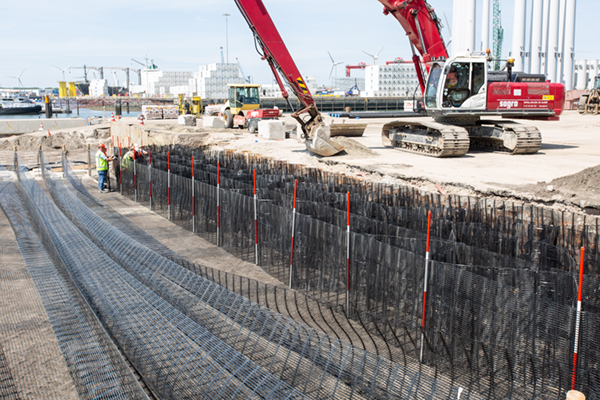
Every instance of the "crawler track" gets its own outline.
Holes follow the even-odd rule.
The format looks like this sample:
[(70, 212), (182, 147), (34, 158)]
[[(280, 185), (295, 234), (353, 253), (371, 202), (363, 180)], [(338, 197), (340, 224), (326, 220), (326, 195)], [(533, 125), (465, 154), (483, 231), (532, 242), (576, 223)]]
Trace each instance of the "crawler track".
[(382, 141), (385, 146), (397, 148), (404, 151), (436, 157), (457, 157), (466, 154), (469, 149), (473, 150), (499, 152), (513, 154), (535, 154), (541, 147), (542, 140), (540, 131), (536, 127), (523, 125), (512, 121), (479, 121), (475, 119), (463, 119), (441, 118), (434, 121), (395, 121), (384, 125), (382, 132)]
[(395, 121), (384, 125), (382, 132), (382, 139), (384, 146), (393, 147), (403, 151), (437, 157), (458, 157), (466, 154), (469, 149), (469, 136), (468, 132), (465, 128), (458, 126), (444, 123), (429, 121)]
[(471, 150), (498, 152), (512, 154), (535, 154), (541, 147), (542, 140), (540, 131), (536, 127), (523, 125), (510, 121), (480, 121), (475, 125), (465, 127), (469, 132), (471, 143)]

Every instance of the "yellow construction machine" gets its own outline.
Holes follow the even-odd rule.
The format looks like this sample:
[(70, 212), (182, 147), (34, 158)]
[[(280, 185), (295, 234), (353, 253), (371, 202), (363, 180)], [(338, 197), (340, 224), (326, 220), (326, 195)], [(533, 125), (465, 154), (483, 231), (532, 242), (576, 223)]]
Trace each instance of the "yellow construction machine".
[(600, 75), (595, 77), (594, 86), (590, 92), (591, 93), (584, 94), (580, 97), (578, 106), (578, 110), (580, 114), (585, 114), (590, 113), (596, 115), (600, 112)]
[(260, 98), (259, 91), (260, 85), (243, 83), (245, 84), (228, 84), (229, 92), (229, 99), (221, 108), (220, 114), (223, 118), (226, 128), (232, 128), (236, 126), (249, 129), (250, 133), (256, 133), (258, 128), (258, 121), (265, 119), (277, 119), (280, 115), (279, 109), (260, 109)]
[(197, 117), (201, 116), (203, 112), (203, 104), (202, 100), (200, 96), (196, 96), (186, 97), (180, 93), (179, 98), (179, 111), (180, 115), (188, 114), (193, 115)]

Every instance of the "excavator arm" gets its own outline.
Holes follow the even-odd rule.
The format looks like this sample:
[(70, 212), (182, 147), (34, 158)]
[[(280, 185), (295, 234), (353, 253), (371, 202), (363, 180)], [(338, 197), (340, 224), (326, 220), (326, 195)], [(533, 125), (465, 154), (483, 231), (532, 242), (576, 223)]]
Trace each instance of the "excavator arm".
[(313, 98), (296, 65), (265, 7), (261, 0), (234, 0), (254, 35), (263, 59), (268, 62), (274, 74), (283, 95), (292, 109), (288, 94), (281, 79), (282, 76), (286, 81), (303, 106), (301, 110), (294, 111), (292, 115), (301, 125), (307, 149), (316, 154), (324, 156), (329, 156), (339, 153), (344, 147), (330, 140), (330, 136), (322, 117), (317, 108)]
[(444, 60), (448, 57), (448, 52), (443, 40), (441, 33), (441, 22), (434, 10), (425, 0), (377, 0), (384, 5), (384, 15), (390, 14), (397, 19), (405, 31), (410, 41), (413, 54), (413, 59), (422, 93), (425, 91), (425, 81), (420, 59), (414, 50), (416, 49), (423, 59), (422, 62), (426, 64), (431, 61)]

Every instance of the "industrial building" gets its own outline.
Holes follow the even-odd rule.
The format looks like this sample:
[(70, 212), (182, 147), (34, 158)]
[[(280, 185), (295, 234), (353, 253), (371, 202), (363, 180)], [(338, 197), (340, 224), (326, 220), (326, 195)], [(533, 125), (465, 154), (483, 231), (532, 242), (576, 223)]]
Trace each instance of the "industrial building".
[(418, 88), (418, 81), (413, 62), (395, 62), (384, 65), (370, 65), (365, 67), (365, 86), (364, 97), (408, 97), (416, 93), (420, 95), (420, 88)]

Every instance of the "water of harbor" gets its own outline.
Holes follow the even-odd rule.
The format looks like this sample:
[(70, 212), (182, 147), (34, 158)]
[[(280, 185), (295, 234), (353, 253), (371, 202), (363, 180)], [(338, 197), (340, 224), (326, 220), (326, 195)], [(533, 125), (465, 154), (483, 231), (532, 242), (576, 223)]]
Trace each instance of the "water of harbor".
[[(79, 108), (78, 111), (75, 107), (70, 114), (63, 113), (53, 114), (52, 119), (56, 118), (60, 119), (69, 118), (76, 118), (78, 117), (83, 118), (102, 117), (111, 118), (111, 112), (109, 111), (104, 112), (101, 110), (95, 110), (87, 108)], [(0, 115), (0, 120), (21, 119), (46, 119), (45, 112), (40, 114), (18, 115)], [(122, 112), (122, 117), (138, 117), (142, 113), (139, 111), (133, 111), (128, 113), (126, 112)]]

